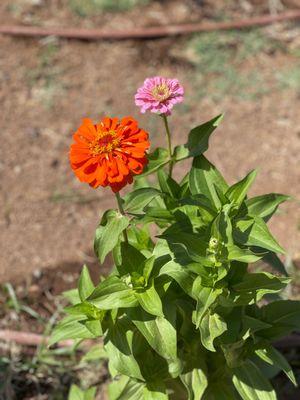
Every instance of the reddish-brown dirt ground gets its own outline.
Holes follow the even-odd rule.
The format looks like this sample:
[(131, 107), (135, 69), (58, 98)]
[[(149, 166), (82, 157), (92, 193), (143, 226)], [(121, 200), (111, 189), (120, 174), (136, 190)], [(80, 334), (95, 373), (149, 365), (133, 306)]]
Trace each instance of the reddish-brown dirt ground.
[[(208, 156), (219, 168), (230, 183), (242, 178), (250, 169), (259, 168), (259, 175), (251, 191), (252, 196), (272, 191), (292, 195), (292, 200), (284, 205), (269, 225), (273, 233), (287, 250), (286, 261), (300, 259), (300, 217), (299, 213), (300, 181), (299, 169), (300, 155), (300, 56), (299, 23), (287, 23), (262, 29), (262, 36), (244, 36), (238, 31), (229, 39), (224, 32), (211, 37), (211, 46), (203, 47), (206, 36), (163, 39), (153, 41), (91, 42), (70, 41), (51, 38), (39, 40), (0, 36), (0, 283), (13, 282), (20, 304), (26, 304), (47, 322), (56, 310), (58, 293), (75, 286), (80, 266), (85, 263), (91, 267), (94, 279), (109, 269), (109, 261), (101, 268), (93, 256), (93, 233), (105, 208), (115, 207), (115, 201), (109, 189), (94, 190), (76, 180), (69, 166), (68, 153), (72, 135), (83, 117), (99, 118), (105, 115), (133, 115), (150, 134), (153, 147), (165, 144), (163, 127), (159, 118), (153, 115), (140, 115), (133, 99), (136, 90), (147, 76), (160, 75), (179, 78), (186, 90), (185, 103), (177, 107), (170, 120), (174, 144), (184, 143), (190, 128), (224, 111), (225, 118), (211, 140)], [(192, 22), (235, 19), (300, 7), (300, 0), (178, 0), (148, 1), (147, 5), (139, 5), (127, 12), (87, 11), (82, 6), (87, 0), (0, 0), (0, 24), (20, 24), (53, 27), (120, 29)], [(0, 327), (42, 333), (46, 326), (26, 312), (16, 313), (2, 290), (0, 296)], [(30, 379), (22, 375), (18, 380), (22, 399), (45, 399), (50, 398), (26, 386)], [(280, 400), (299, 400), (299, 393), (291, 393), (284, 380), (278, 377), (276, 385), (282, 389)], [(243, 60), (234, 65), (230, 57), (223, 57), (224, 45), (227, 52), (242, 47), (244, 52)], [(299, 274), (296, 270), (292, 295), (298, 299)], [(212, 52), (214, 40), (225, 41), (222, 50)], [(266, 38), (272, 37), (278, 41), (276, 47), (265, 45)], [(298, 354), (294, 351), (286, 355), (298, 364)], [(195, 54), (195, 41), (201, 46), (200, 54)], [(182, 168), (175, 168), (175, 174), (179, 177), (183, 175)], [(67, 391), (69, 382), (62, 384)], [(297, 271), (300, 266), (299, 261), (295, 266)]]
[[(222, 93), (216, 100), (210, 91), (200, 96), (203, 80), (198, 79), (199, 71), (185, 54), (190, 38), (163, 39), (152, 41), (98, 42), (93, 43), (50, 39), (39, 40), (5, 37), (0, 38), (0, 102), (1, 106), (0, 127), (1, 136), (0, 155), (0, 281), (20, 280), (35, 270), (46, 268), (60, 268), (73, 263), (77, 265), (93, 261), (92, 246), (94, 230), (104, 209), (115, 206), (113, 197), (108, 189), (93, 190), (77, 181), (69, 167), (68, 154), (72, 133), (80, 123), (82, 117), (99, 118), (104, 115), (133, 115), (149, 130), (153, 146), (164, 143), (164, 132), (159, 118), (153, 115), (141, 116), (134, 104), (133, 97), (137, 88), (147, 76), (157, 74), (179, 78), (186, 90), (186, 103), (178, 108), (170, 120), (175, 144), (183, 142), (190, 128), (221, 112), (226, 112), (225, 120), (212, 139), (208, 156), (218, 166), (230, 183), (240, 178), (252, 168), (259, 167), (259, 174), (252, 191), (253, 195), (271, 191), (290, 194), (295, 199), (282, 207), (282, 212), (276, 216), (270, 228), (287, 250), (289, 258), (299, 257), (299, 194), (300, 190), (299, 167), (300, 141), (300, 87), (296, 85), (282, 89), (270, 83), (268, 93), (252, 98), (243, 98)], [(267, 2), (245, 2), (243, 7), (233, 2), (206, 2), (201, 6), (194, 1), (173, 1), (151, 2), (125, 13), (101, 13), (83, 18), (72, 11), (67, 1), (2, 0), (0, 6), (0, 24), (15, 23), (67, 27), (98, 27), (115, 29), (197, 21), (215, 16), (219, 19), (224, 10), (232, 17), (248, 16), (267, 11)], [(259, 53), (241, 66), (241, 72), (261, 71), (265, 78), (263, 86), (280, 70), (295, 67), (297, 60), (288, 51), (269, 53)], [(291, 41), (284, 39), (285, 25), (273, 29), (283, 37), (283, 47), (287, 47)], [(293, 45), (299, 51), (295, 26), (290, 31), (287, 25), (286, 32), (294, 32)], [(283, 2), (286, 7), (292, 6), (290, 2)]]

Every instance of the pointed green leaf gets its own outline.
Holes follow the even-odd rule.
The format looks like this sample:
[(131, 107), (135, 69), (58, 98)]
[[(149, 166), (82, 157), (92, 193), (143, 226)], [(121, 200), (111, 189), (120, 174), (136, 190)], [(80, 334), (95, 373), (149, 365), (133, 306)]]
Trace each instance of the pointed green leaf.
[(206, 251), (208, 247), (208, 244), (204, 242), (202, 238), (194, 234), (182, 232), (180, 230), (173, 232), (165, 231), (160, 237), (166, 240), (169, 245), (177, 245), (175, 246), (170, 246), (171, 250), (176, 253), (176, 248), (182, 254), (186, 253), (187, 257), (194, 261), (199, 262), (203, 262), (206, 260), (209, 262)]
[(190, 172), (189, 178), (190, 190), (193, 195), (202, 194), (206, 196), (212, 203), (217, 210), (222, 206), (216, 188), (217, 186), (223, 194), (228, 190), (228, 186), (224, 179), (217, 169), (202, 155), (195, 158), (194, 159), (192, 168)]
[(121, 265), (117, 266), (119, 271), (121, 275), (125, 275), (129, 273), (131, 275), (135, 273), (142, 275), (144, 266), (146, 259), (142, 252), (138, 250), (130, 244), (126, 242), (121, 242), (121, 257), (122, 261)]
[(164, 384), (159, 382), (159, 383), (154, 382), (156, 383), (151, 382), (151, 385), (149, 382), (144, 388), (143, 392), (144, 400), (165, 400), (169, 399), (169, 397), (166, 393), (166, 389)]
[(193, 157), (198, 156), (204, 153), (208, 148), (209, 139), (211, 135), (217, 127), (223, 118), (224, 114), (221, 114), (207, 122), (196, 127), (191, 130), (189, 134), (188, 141), (186, 145), (177, 146), (175, 149), (175, 157), (176, 161), (184, 159), (188, 157)]
[(65, 299), (71, 304), (73, 305), (77, 304), (81, 302), (78, 289), (76, 288), (77, 289), (73, 289), (65, 291), (62, 294)]
[(98, 308), (91, 304), (86, 301), (82, 302), (72, 306), (70, 306), (65, 308), (64, 310), (67, 314), (72, 315), (77, 315), (79, 319), (81, 317), (95, 319), (102, 319), (104, 314), (103, 315), (104, 311), (99, 310)]
[(271, 251), (280, 253), (285, 254), (285, 250), (282, 248), (271, 234), (267, 226), (263, 220), (259, 217), (255, 217), (252, 219), (241, 219), (236, 222), (236, 229), (234, 229), (234, 237), (237, 243), (241, 244), (260, 247)]
[(287, 272), (284, 265), (280, 259), (276, 254), (277, 253), (272, 253), (268, 252), (263, 258), (263, 261), (271, 266), (273, 269), (286, 276), (288, 276)]
[(267, 220), (273, 215), (279, 205), (291, 197), (280, 194), (271, 193), (269, 194), (263, 195), (252, 198), (246, 200), (246, 203), (248, 210), (249, 215), (254, 216), (258, 216)]
[(275, 392), (268, 380), (264, 377), (256, 365), (250, 361), (248, 361), (243, 364), (237, 368), (233, 369), (233, 383), (236, 389), (243, 400), (278, 400)]
[(96, 391), (97, 389), (96, 387), (92, 387), (86, 390), (81, 390), (77, 385), (73, 384), (70, 389), (69, 395), (68, 396), (68, 400), (94, 400), (96, 395)]
[(93, 291), (94, 289), (94, 285), (92, 281), (90, 276), (89, 271), (86, 265), (84, 265), (80, 276), (78, 286), (78, 290), (81, 301), (85, 301)]
[(144, 262), (143, 273), (144, 274), (142, 274), (145, 279), (146, 284), (148, 284), (148, 282), (151, 276), (152, 271), (153, 271), (155, 260), (156, 260), (154, 255)]
[(218, 378), (218, 380), (211, 383), (210, 384), (206, 392), (205, 393), (204, 400), (240, 400), (240, 398), (234, 388), (231, 382), (229, 382), (226, 380), (221, 380), (221, 382)]
[(186, 388), (188, 392), (188, 400), (198, 400), (202, 399), (202, 397), (208, 385), (208, 381), (206, 375), (206, 371), (203, 369), (198, 368), (194, 368), (194, 369), (186, 373), (181, 375), (180, 378)]
[(203, 318), (199, 326), (200, 333), (201, 337), (201, 341), (203, 345), (206, 349), (210, 351), (215, 352), (216, 350), (214, 346), (214, 340), (218, 337), (222, 335), (227, 329), (227, 324), (221, 316), (216, 313), (211, 314), (207, 313)]
[(135, 381), (126, 376), (122, 376), (121, 378), (114, 381), (108, 386), (109, 398), (111, 400), (143, 400), (143, 392), (144, 384)]
[(257, 170), (253, 170), (244, 178), (243, 179), (232, 186), (227, 190), (226, 195), (230, 201), (235, 203), (239, 208), (240, 206), (244, 200), (248, 191), (254, 180), (257, 174)]
[(171, 260), (163, 266), (160, 270), (159, 275), (167, 275), (173, 278), (178, 284), (187, 294), (191, 296), (192, 294), (192, 288), (194, 280), (194, 275), (188, 270), (179, 264), (172, 260)]
[(149, 228), (147, 225), (138, 227), (134, 225), (131, 225), (129, 229), (127, 229), (127, 233), (129, 242), (132, 245), (138, 250), (145, 250), (152, 249), (154, 246), (150, 235)]
[(216, 210), (215, 212), (214, 206), (208, 198), (202, 194), (197, 194), (199, 195), (189, 196), (191, 197), (186, 197), (180, 200), (180, 203), (184, 205), (194, 205), (199, 207), (201, 213), (202, 215), (204, 210), (209, 217), (209, 219), (213, 219), (216, 215)]
[(101, 222), (100, 226), (96, 230), (96, 232), (94, 244), (95, 252), (102, 264), (106, 256), (118, 243), (120, 234), (126, 229), (129, 224), (129, 219), (118, 212), (114, 210), (108, 210), (104, 215)]
[(216, 289), (209, 287), (201, 287), (201, 277), (199, 277), (194, 281), (193, 290), (193, 294), (197, 300), (197, 304), (193, 320), (198, 329), (202, 319), (209, 308), (216, 300), (221, 293), (222, 293), (222, 289)]
[(106, 351), (109, 355), (109, 363), (117, 372), (139, 380), (144, 380), (139, 365), (134, 356), (135, 340), (135, 335), (133, 329), (134, 328), (128, 318), (122, 318), (117, 320), (114, 325), (110, 328), (106, 337), (104, 346)]
[(167, 194), (173, 198), (177, 198), (180, 191), (180, 185), (173, 179), (168, 175), (166, 173), (163, 169), (160, 169), (157, 174), (160, 187), (161, 191), (166, 194)]
[(224, 206), (222, 210), (217, 216), (213, 222), (212, 224), (211, 231), (211, 236), (216, 239), (217, 239), (219, 243), (224, 243), (227, 245), (232, 245), (233, 243), (232, 232), (232, 226), (231, 221), (228, 215), (229, 209), (230, 211), (230, 206)]
[(200, 155), (205, 152), (208, 148), (208, 142), (211, 135), (218, 126), (222, 120), (224, 116), (222, 113), (209, 121), (194, 128), (190, 131), (188, 139), (188, 147), (190, 152), (190, 156), (196, 156)]
[(266, 323), (258, 319), (251, 317), (247, 315), (243, 315), (243, 329), (245, 332), (248, 331), (252, 333), (258, 332), (259, 331), (263, 329), (270, 328), (272, 325)]
[(264, 306), (261, 309), (263, 320), (274, 325), (287, 325), (291, 327), (291, 329), (300, 329), (300, 301), (286, 300), (278, 300), (280, 301), (275, 301)]
[(124, 208), (127, 212), (132, 213), (139, 213), (143, 212), (144, 208), (156, 197), (161, 195), (161, 192), (159, 190), (152, 188), (141, 188), (133, 191), (127, 194), (124, 199), (125, 201)]
[(135, 296), (142, 308), (149, 313), (156, 316), (164, 316), (162, 306), (161, 300), (153, 284), (145, 290), (141, 290), (135, 291)]
[(94, 338), (95, 336), (86, 328), (84, 324), (76, 319), (71, 320), (62, 320), (54, 329), (51, 335), (48, 346), (51, 346), (56, 343), (66, 339), (85, 339)]
[(93, 292), (87, 300), (91, 303), (103, 310), (107, 310), (122, 307), (133, 307), (137, 305), (137, 301), (134, 294), (133, 290), (124, 283), (121, 279), (116, 276), (109, 276), (97, 286)]
[(149, 344), (159, 355), (168, 360), (177, 360), (177, 335), (175, 327), (166, 318), (162, 317), (155, 317), (149, 316), (146, 312), (138, 308), (128, 310), (128, 314), (133, 323), (134, 323), (140, 332), (145, 338)]
[(294, 373), (293, 372), (291, 367), (287, 361), (280, 352), (277, 351), (273, 346), (269, 345), (266, 345), (262, 348), (260, 348), (255, 351), (256, 355), (262, 359), (262, 360), (271, 365), (274, 365), (278, 367), (282, 370), (295, 386), (297, 386), (297, 384)]
[(290, 277), (279, 277), (266, 272), (259, 273), (249, 273), (243, 276), (243, 281), (237, 284), (233, 285), (233, 289), (237, 292), (255, 293), (256, 300), (259, 301), (265, 294), (270, 293), (275, 293), (280, 291), (285, 288), (290, 281)]
[(259, 260), (264, 257), (265, 253), (255, 253), (252, 251), (246, 248), (243, 249), (235, 245), (231, 245), (227, 247), (228, 253), (228, 259), (230, 260), (234, 260), (246, 263), (253, 263)]

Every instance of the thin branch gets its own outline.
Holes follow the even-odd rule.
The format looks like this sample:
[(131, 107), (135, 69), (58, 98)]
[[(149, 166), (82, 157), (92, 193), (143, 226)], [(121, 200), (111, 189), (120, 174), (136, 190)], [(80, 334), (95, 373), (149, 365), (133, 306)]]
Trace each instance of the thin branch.
[(206, 32), (222, 30), (244, 29), (258, 26), (262, 26), (285, 21), (300, 20), (300, 10), (291, 10), (291, 11), (274, 15), (267, 15), (261, 16), (229, 22), (212, 23), (208, 22), (188, 24), (163, 26), (158, 27), (138, 28), (124, 31), (120, 30), (114, 31), (110, 30), (90, 29), (78, 29), (48, 28), (29, 26), (22, 26), (4, 25), (0, 26), (0, 34), (24, 37), (41, 37), (54, 36), (67, 39), (87, 40), (91, 41), (100, 40), (116, 40), (139, 39), (150, 39), (183, 35), (199, 32)]

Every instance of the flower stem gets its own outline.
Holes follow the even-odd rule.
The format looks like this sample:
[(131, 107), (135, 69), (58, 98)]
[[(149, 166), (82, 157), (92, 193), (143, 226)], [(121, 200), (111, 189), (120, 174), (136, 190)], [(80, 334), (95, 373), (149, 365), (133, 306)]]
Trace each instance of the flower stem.
[[(124, 208), (123, 208), (121, 196), (120, 196), (119, 192), (116, 192), (115, 195), (120, 213), (124, 216), (125, 214)], [(123, 232), (124, 239), (127, 244), (128, 242), (128, 238), (127, 231), (126, 228)]]
[(167, 116), (164, 114), (162, 114), (163, 119), (166, 132), (168, 144), (168, 149), (170, 161), (169, 166), (169, 173), (170, 177), (172, 176), (173, 164), (172, 156), (173, 156), (171, 140), (171, 135), (168, 122)]

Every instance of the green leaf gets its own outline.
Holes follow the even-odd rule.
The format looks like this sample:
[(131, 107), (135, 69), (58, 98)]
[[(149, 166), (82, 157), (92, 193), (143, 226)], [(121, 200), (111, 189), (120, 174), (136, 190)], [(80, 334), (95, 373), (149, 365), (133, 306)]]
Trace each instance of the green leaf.
[(272, 253), (268, 252), (263, 258), (263, 261), (271, 266), (273, 269), (286, 276), (288, 275), (284, 265), (280, 259), (276, 254), (277, 253)]
[[(177, 257), (177, 249), (181, 254), (185, 253), (187, 257), (194, 261), (199, 262), (203, 262), (205, 261), (209, 262), (206, 251), (208, 247), (208, 244), (204, 242), (202, 238), (194, 234), (182, 232), (176, 230), (176, 231), (172, 232), (166, 231), (159, 237), (166, 240), (170, 246), (171, 251), (174, 251), (175, 256)], [(177, 246), (171, 246), (175, 244)]]
[(255, 352), (257, 356), (267, 363), (273, 366), (276, 366), (283, 370), (286, 375), (294, 385), (294, 386), (298, 386), (294, 374), (291, 367), (287, 361), (280, 352), (279, 352), (272, 346), (267, 344), (262, 348), (257, 349)]
[(193, 321), (198, 329), (202, 319), (207, 311), (210, 307), (216, 300), (221, 293), (222, 293), (222, 289), (216, 289), (209, 287), (201, 287), (201, 277), (199, 277), (194, 281), (193, 290), (193, 294), (197, 300), (197, 304), (193, 320)]
[(78, 286), (78, 290), (81, 301), (85, 301), (93, 291), (94, 289), (95, 288), (90, 276), (89, 271), (86, 265), (84, 265), (80, 276)]
[(270, 293), (275, 293), (283, 289), (290, 281), (290, 277), (279, 277), (266, 272), (262, 272), (260, 273), (249, 273), (243, 276), (243, 281), (237, 284), (233, 285), (233, 289), (237, 292), (255, 293), (256, 301), (259, 301), (265, 294)]
[(167, 275), (174, 279), (178, 284), (187, 294), (191, 296), (192, 294), (192, 288), (194, 280), (194, 275), (188, 270), (179, 264), (172, 260), (171, 260), (163, 266), (160, 270), (159, 275)]
[(91, 303), (103, 310), (107, 310), (122, 307), (133, 307), (138, 304), (134, 294), (134, 291), (124, 283), (121, 279), (116, 276), (109, 276), (97, 286), (93, 292), (87, 300)]
[(166, 318), (162, 317), (155, 317), (149, 316), (146, 312), (138, 308), (127, 310), (127, 312), (130, 318), (140, 332), (145, 338), (151, 347), (161, 356), (165, 359), (175, 361), (177, 358), (177, 335), (175, 327)]
[(268, 220), (276, 211), (279, 205), (283, 202), (290, 199), (290, 197), (281, 194), (272, 193), (268, 194), (259, 196), (246, 200), (246, 203), (248, 210), (249, 215), (254, 216), (258, 216), (264, 219), (264, 220)]
[(267, 328), (271, 327), (272, 325), (266, 323), (260, 320), (247, 315), (243, 315), (243, 329), (245, 332), (249, 331), (250, 333), (254, 333)]
[(300, 301), (286, 300), (278, 300), (280, 301), (275, 301), (264, 306), (260, 309), (262, 317), (264, 321), (273, 325), (273, 327), (288, 327), (287, 333), (291, 331), (296, 329), (300, 329)]
[(240, 206), (244, 200), (249, 189), (255, 179), (257, 172), (256, 170), (253, 170), (244, 178), (229, 188), (225, 194), (230, 201), (239, 207), (241, 207)]
[(212, 224), (211, 230), (211, 234), (213, 238), (217, 239), (220, 244), (224, 243), (227, 245), (232, 245), (233, 243), (232, 232), (232, 226), (231, 221), (228, 215), (229, 209), (230, 211), (230, 206), (227, 205), (223, 207), (221, 212), (219, 213), (215, 219)]
[(69, 395), (68, 396), (68, 400), (84, 400), (84, 393), (77, 385), (73, 384), (70, 389)]
[(228, 253), (228, 259), (230, 260), (234, 260), (246, 263), (253, 263), (259, 260), (265, 256), (265, 253), (255, 253), (252, 251), (246, 248), (243, 249), (235, 245), (231, 245), (227, 247)]
[(135, 291), (135, 296), (142, 308), (149, 313), (156, 316), (164, 316), (162, 306), (161, 300), (154, 286), (154, 284), (153, 284), (145, 290), (141, 290)]
[(127, 233), (129, 241), (137, 250), (148, 250), (153, 248), (154, 246), (150, 235), (148, 226), (146, 225), (141, 227), (141, 226), (137, 227), (133, 225), (132, 224), (128, 230), (127, 228)]
[(77, 289), (73, 289), (65, 291), (62, 293), (64, 298), (71, 304), (73, 305), (77, 304), (81, 302), (78, 289), (76, 288)]
[(252, 219), (241, 219), (236, 222), (236, 228), (233, 232), (235, 240), (240, 244), (251, 246), (255, 246), (275, 252), (285, 254), (285, 250), (282, 248), (271, 234), (267, 226), (263, 220), (259, 217), (255, 217)]
[(194, 369), (184, 374), (180, 375), (180, 378), (186, 388), (188, 392), (188, 400), (200, 400), (202, 397), (208, 385), (208, 381), (204, 369), (196, 368), (194, 368)]
[(80, 317), (84, 317), (94, 319), (102, 319), (104, 311), (99, 310), (98, 308), (91, 304), (86, 301), (83, 302), (72, 306), (70, 306), (65, 308), (64, 311), (69, 314), (72, 315), (77, 315), (80, 319)]
[(96, 395), (96, 391), (97, 389), (96, 387), (92, 387), (87, 390), (81, 390), (77, 385), (73, 384), (70, 389), (69, 395), (68, 396), (68, 400), (94, 400)]
[(237, 399), (237, 394), (231, 382), (228, 382), (224, 380), (218, 380), (220, 379), (217, 380), (210, 383), (208, 388), (205, 393), (204, 400), (212, 400), (240, 400), (240, 397)]
[(188, 157), (193, 157), (198, 156), (204, 153), (208, 148), (208, 144), (210, 136), (214, 131), (217, 127), (223, 118), (224, 114), (221, 114), (207, 122), (196, 127), (191, 130), (189, 134), (188, 141), (187, 145), (183, 145), (175, 147), (175, 157), (176, 161), (184, 159)]
[(144, 169), (142, 176), (146, 176), (154, 172), (165, 165), (169, 162), (169, 155), (167, 150), (163, 148), (158, 147), (155, 151), (151, 153), (147, 156), (148, 162), (148, 163)]
[(163, 208), (157, 207), (148, 207), (146, 215), (140, 220), (144, 223), (147, 223), (154, 222), (157, 224), (163, 223), (164, 224), (168, 224), (173, 221), (174, 221), (174, 215), (168, 210)]
[(228, 190), (228, 186), (221, 174), (218, 171), (203, 155), (202, 155), (195, 158), (194, 159), (191, 171), (189, 177), (189, 183), (191, 192), (193, 195), (202, 194), (206, 196), (212, 203), (217, 210), (222, 206), (219, 196), (217, 192), (216, 187), (218, 187), (223, 194)]
[(237, 368), (233, 369), (233, 384), (243, 400), (276, 400), (277, 398), (276, 394), (274, 390), (268, 380), (263, 376), (258, 368), (255, 364), (250, 361), (248, 361), (243, 364)]
[(163, 169), (160, 169), (157, 174), (158, 175), (158, 179), (161, 191), (166, 194), (167, 194), (173, 198), (177, 198), (180, 191), (180, 185), (173, 179), (168, 175), (166, 173)]
[(201, 321), (199, 328), (200, 329), (201, 341), (203, 345), (206, 349), (210, 351), (215, 352), (216, 350), (214, 346), (214, 340), (218, 337), (222, 335), (227, 329), (227, 324), (221, 316), (216, 313), (211, 314), (207, 313)]
[(131, 323), (127, 318), (123, 317), (123, 318), (116, 320), (115, 324), (110, 328), (105, 339), (105, 349), (109, 356), (109, 365), (113, 367), (117, 372), (139, 380), (144, 380), (139, 365), (134, 356), (134, 351), (136, 344), (136, 337)]
[(108, 210), (104, 215), (101, 222), (100, 226), (96, 230), (96, 232), (94, 244), (95, 252), (102, 264), (106, 256), (118, 243), (120, 234), (126, 229), (129, 224), (129, 219), (118, 212), (114, 210)]
[(136, 274), (143, 275), (143, 270), (146, 259), (142, 252), (138, 250), (130, 244), (126, 242), (121, 242), (121, 254), (122, 264), (117, 266), (120, 274), (125, 275), (129, 273), (131, 275)]
[(144, 386), (143, 394), (144, 396), (144, 400), (165, 400), (169, 399), (169, 397), (166, 393), (166, 389), (165, 385), (161, 382), (151, 382)]
[(100, 320), (87, 320), (82, 322), (88, 330), (92, 333), (94, 337), (99, 337), (103, 335), (103, 332)]
[(193, 196), (184, 198), (180, 200), (181, 204), (186, 205), (194, 205), (199, 207), (200, 211), (204, 211), (208, 214), (210, 218), (214, 218), (216, 216), (216, 212), (214, 208), (214, 206), (208, 198), (202, 194), (198, 194)]
[(145, 280), (145, 281), (147, 285), (150, 278), (154, 267), (155, 261), (156, 261), (155, 256), (153, 256), (151, 257), (145, 261), (143, 269), (143, 273), (142, 274)]
[(143, 400), (143, 392), (144, 384), (135, 381), (126, 376), (122, 376), (121, 378), (117, 380), (112, 382), (108, 387), (109, 395), (109, 400)]
[(159, 190), (152, 188), (141, 188), (134, 190), (134, 191), (127, 194), (124, 199), (125, 201), (124, 208), (127, 212), (132, 213), (141, 213), (148, 204), (156, 197), (161, 195), (161, 192)]
[(60, 322), (54, 329), (51, 335), (48, 345), (51, 346), (56, 343), (68, 339), (89, 339), (95, 337), (90, 330), (86, 328), (82, 321), (78, 321), (76, 317), (72, 319), (65, 319)]

